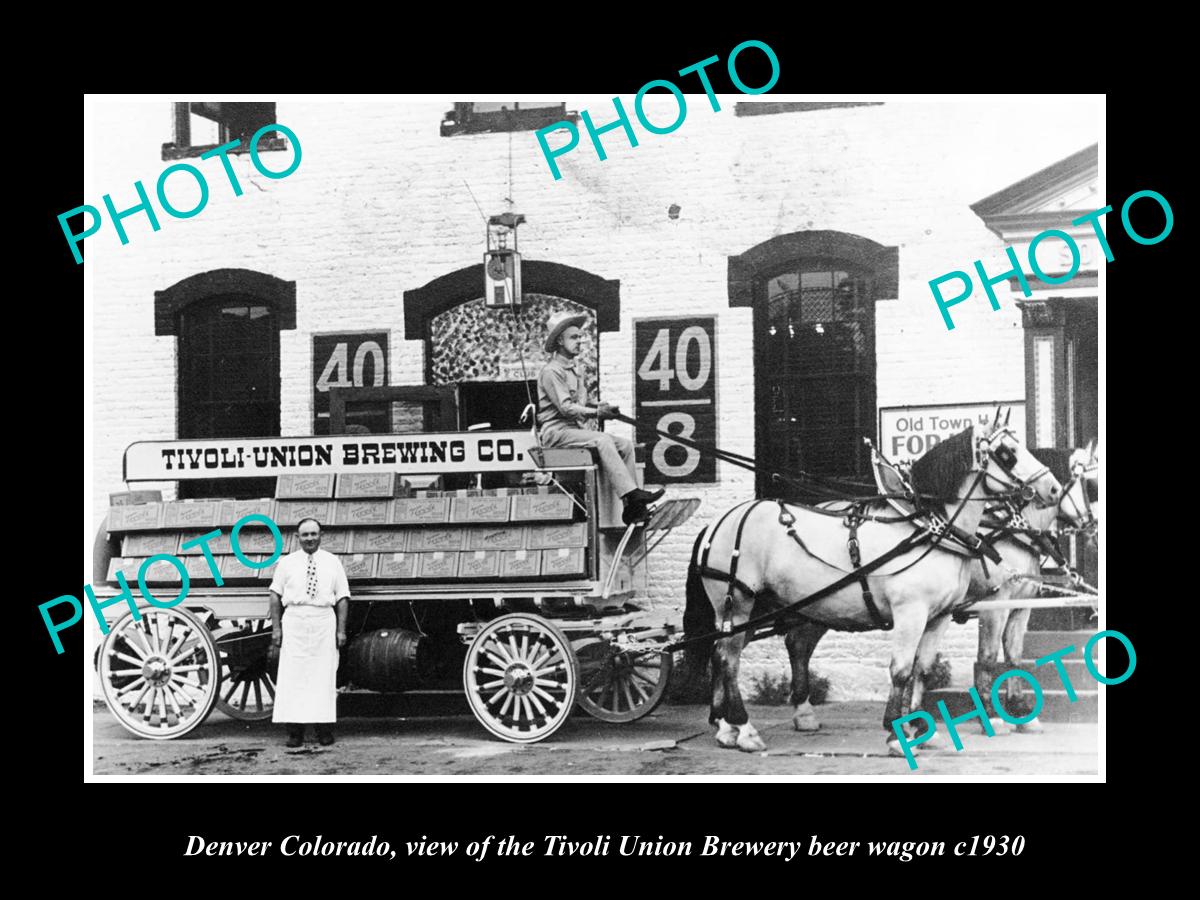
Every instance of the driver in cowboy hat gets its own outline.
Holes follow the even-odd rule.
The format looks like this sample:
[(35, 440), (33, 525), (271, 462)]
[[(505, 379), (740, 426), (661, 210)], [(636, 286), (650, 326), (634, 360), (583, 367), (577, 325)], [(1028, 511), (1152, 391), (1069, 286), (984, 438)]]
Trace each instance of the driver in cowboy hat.
[(586, 315), (563, 312), (550, 317), (544, 348), (551, 357), (540, 373), (537, 417), (542, 443), (549, 447), (575, 447), (597, 449), (601, 470), (625, 503), (623, 519), (627, 524), (645, 518), (647, 505), (663, 496), (664, 490), (647, 491), (638, 487), (633, 443), (624, 438), (584, 428), (584, 419), (595, 418), (602, 421), (620, 413), (619, 407), (603, 402), (590, 407), (585, 389), (574, 362), (580, 351), (581, 326), (586, 322)]

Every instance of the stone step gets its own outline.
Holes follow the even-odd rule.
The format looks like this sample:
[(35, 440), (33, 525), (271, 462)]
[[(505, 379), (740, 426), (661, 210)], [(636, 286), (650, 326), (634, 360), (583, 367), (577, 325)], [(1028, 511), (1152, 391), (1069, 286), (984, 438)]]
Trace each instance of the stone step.
[[(1076, 688), (1077, 701), (1070, 703), (1064, 690), (1059, 689), (1043, 688), (1044, 706), (1038, 718), (1044, 722), (1069, 723), (1094, 723), (1098, 721), (1098, 693), (1094, 688), (1087, 690)], [(951, 715), (957, 717), (973, 710), (973, 703), (966, 689), (947, 688), (928, 692), (924, 699), (923, 708), (938, 718), (938, 700), (944, 701)]]
[[(1084, 690), (1094, 691), (1096, 687), (1096, 680), (1090, 673), (1085, 662), (1082, 657), (1063, 657), (1062, 662), (1068, 677), (1077, 692)], [(1036, 666), (1033, 657), (1022, 661), (1022, 667), (1033, 673), (1044, 689), (1063, 689), (1056, 667), (1053, 663), (1047, 663), (1041, 666)]]
[(1083, 649), (1095, 632), (1083, 631), (1049, 631), (1043, 632), (1027, 631), (1024, 643), (1024, 656), (1031, 660), (1053, 653), (1067, 646), (1075, 647), (1065, 658), (1082, 658)]
[[(1067, 656), (1060, 659), (1071, 683), (1077, 691), (1084, 690), (1096, 690), (1096, 679), (1091, 675), (1083, 658)], [(1021, 661), (1019, 667), (1031, 673), (1045, 689), (1062, 689), (1062, 684), (1055, 665), (1048, 662), (1038, 667), (1034, 658), (1030, 657)], [(1004, 668), (1013, 668), (1004, 663)], [(964, 691), (967, 685), (962, 685)]]
[[(1067, 656), (1060, 659), (1075, 690), (1095, 690), (1097, 680), (1090, 674), (1085, 661), (1082, 657)], [(1055, 664), (1050, 662), (1037, 666), (1034, 657), (1029, 657), (1021, 661), (1020, 667), (1031, 673), (1045, 689), (1061, 689), (1062, 685)]]

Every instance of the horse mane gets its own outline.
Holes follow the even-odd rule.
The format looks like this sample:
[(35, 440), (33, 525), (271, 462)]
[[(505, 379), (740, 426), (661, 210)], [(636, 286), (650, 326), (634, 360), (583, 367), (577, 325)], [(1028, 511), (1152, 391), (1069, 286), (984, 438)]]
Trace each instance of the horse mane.
[(913, 486), (918, 493), (945, 498), (953, 497), (961, 484), (972, 469), (974, 461), (973, 428), (969, 427), (936, 445), (913, 463), (911, 467), (911, 478)]
[(1060, 484), (1065, 486), (1071, 479), (1070, 459), (1075, 450), (1071, 448), (1028, 448), (1031, 454), (1043, 464), (1048, 467), (1051, 473)]

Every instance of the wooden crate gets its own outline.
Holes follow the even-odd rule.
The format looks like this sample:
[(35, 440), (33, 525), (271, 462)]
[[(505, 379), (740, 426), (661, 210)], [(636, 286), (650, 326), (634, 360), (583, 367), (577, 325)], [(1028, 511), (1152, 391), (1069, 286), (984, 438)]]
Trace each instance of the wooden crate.
[(409, 552), (379, 553), (376, 571), (376, 580), (383, 580), (394, 581), (415, 579), (417, 572), (418, 554)]
[(295, 526), (304, 518), (315, 518), (323, 527), (331, 522), (332, 501), (325, 500), (297, 499), (295, 500), (278, 500), (274, 501), (272, 517), (278, 526)]
[(497, 522), (508, 522), (510, 513), (511, 501), (509, 497), (485, 496), (451, 497), (451, 508), (450, 521), (460, 523)]
[(581, 548), (587, 546), (587, 523), (572, 523), (570, 524), (553, 524), (531, 525), (528, 529), (528, 548), (535, 549)]
[(399, 478), (395, 473), (346, 473), (337, 476), (335, 494), (336, 498), (393, 498)]
[(333, 497), (336, 476), (332, 473), (321, 474), (287, 474), (277, 476), (276, 489), (275, 495), (276, 499), (321, 499)]
[[(183, 545), (202, 536), (210, 531), (194, 531), (179, 533), (178, 552), (180, 556), (185, 557), (196, 555), (203, 555), (203, 544), (196, 544), (189, 548), (184, 549)], [(213, 555), (227, 555), (232, 553), (230, 538), (229, 532), (222, 532), (219, 536), (208, 541), (207, 546)]]
[(541, 550), (514, 550), (500, 551), (500, 578), (537, 578), (541, 572)]
[(162, 528), (210, 529), (217, 526), (221, 510), (221, 501), (209, 500), (178, 500), (163, 503)]
[(499, 575), (499, 551), (494, 550), (460, 551), (458, 562), (458, 578), (493, 578)]
[(465, 536), (465, 530), (460, 527), (446, 527), (442, 528), (428, 528), (414, 529), (410, 536), (408, 549), (415, 552), (434, 551), (453, 552), (463, 548)]
[[(201, 556), (187, 556), (182, 558), (192, 584), (215, 584), (215, 576), (205, 557)], [(219, 574), (220, 569), (221, 557), (214, 557)]]
[[(220, 557), (220, 571), (223, 579), (229, 582), (234, 582), (250, 580), (258, 580), (260, 570), (245, 565), (233, 555)], [(251, 556), (247, 554), (248, 558), (255, 562), (261, 562), (268, 557), (262, 556)]]
[(162, 518), (162, 503), (149, 503), (147, 504), (121, 505), (110, 507), (107, 516), (106, 529), (110, 532), (120, 532), (140, 530), (153, 530), (159, 528)]
[(491, 527), (468, 529), (466, 550), (511, 550), (524, 549), (526, 545), (526, 526), (511, 525), (497, 526)]
[(510, 517), (512, 521), (537, 521), (570, 520), (573, 516), (574, 505), (571, 497), (561, 493), (546, 494), (539, 493), (518, 495), (511, 498), (511, 512)]
[(124, 573), (126, 581), (135, 591), (137, 587), (137, 579), (139, 568), (145, 559), (135, 558), (113, 557), (110, 561), (106, 579), (107, 582), (115, 584), (117, 580), (115, 575), (119, 571)]
[(560, 548), (542, 550), (541, 576), (561, 576), (584, 575), (585, 569), (584, 548)]
[(242, 519), (249, 515), (259, 515), (271, 518), (273, 501), (267, 497), (266, 499), (243, 500), (227, 500), (221, 501), (220, 510), (216, 524), (222, 526), (232, 526)]
[(157, 554), (175, 554), (179, 543), (179, 534), (175, 532), (141, 532), (126, 534), (121, 543), (121, 556), (126, 557), (148, 557)]
[(368, 553), (353, 553), (351, 554), (340, 554), (339, 557), (349, 580), (360, 580), (373, 578), (375, 569), (376, 554)]
[(352, 499), (334, 501), (333, 523), (339, 526), (383, 525), (388, 523), (390, 517), (392, 500), (374, 499)]
[(395, 528), (374, 528), (370, 529), (354, 529), (351, 544), (354, 552), (389, 553), (401, 552), (407, 550), (409, 532), (403, 529)]
[(444, 579), (457, 577), (459, 552), (449, 552), (436, 551), (418, 553), (418, 578)]
[(398, 498), (393, 501), (392, 509), (391, 524), (420, 525), (433, 525), (445, 523), (449, 518), (451, 498), (445, 497), (418, 497)]
[(158, 503), (162, 501), (162, 490), (135, 490), (110, 494), (109, 506), (122, 506), (140, 504)]
[(265, 528), (243, 527), (238, 533), (238, 546), (245, 555), (260, 554), (268, 557), (274, 554), (278, 548), (282, 552), (286, 549), (288, 541), (287, 537), (282, 538), (283, 544), (281, 548), (277, 545), (274, 533)]

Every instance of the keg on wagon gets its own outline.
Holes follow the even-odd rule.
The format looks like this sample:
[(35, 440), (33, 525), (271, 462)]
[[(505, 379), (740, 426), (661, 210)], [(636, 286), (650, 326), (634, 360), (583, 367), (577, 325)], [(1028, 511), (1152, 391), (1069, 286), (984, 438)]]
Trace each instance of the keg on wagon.
[(433, 676), (435, 667), (429, 644), (425, 636), (406, 629), (386, 628), (359, 634), (350, 641), (344, 651), (345, 677), (357, 687), (380, 692), (388, 692), (412, 690), (428, 683)]

